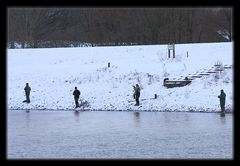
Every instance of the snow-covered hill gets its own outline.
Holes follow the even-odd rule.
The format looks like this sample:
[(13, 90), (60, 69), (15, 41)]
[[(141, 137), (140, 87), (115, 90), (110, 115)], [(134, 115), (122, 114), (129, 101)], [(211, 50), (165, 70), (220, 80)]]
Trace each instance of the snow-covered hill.
[[(219, 100), (217, 97), (220, 93), (220, 89), (224, 89), (226, 95), (226, 108), (231, 112), (233, 108), (233, 68), (225, 70), (217, 75), (214, 73), (210, 75), (195, 79), (191, 84), (184, 87), (172, 88), (169, 89), (163, 86), (163, 80), (166, 76), (170, 79), (184, 77), (202, 70), (211, 68), (217, 63), (221, 63), (224, 65), (233, 65), (233, 43), (229, 42), (227, 43), (180, 44), (175, 45), (176, 55), (175, 59), (167, 59), (167, 45), (129, 46), (107, 47), (56, 48), (40, 49), (7, 49), (7, 105), (8, 109), (70, 109), (74, 108), (74, 101), (72, 93), (76, 85), (81, 92), (80, 99), (88, 101), (90, 105), (87, 109), (94, 110), (128, 110), (161, 111), (202, 111), (211, 112), (220, 111)], [(140, 103), (142, 107), (138, 107), (134, 106), (135, 102), (133, 98), (133, 87), (137, 82), (141, 88)], [(31, 104), (22, 103), (25, 98), (24, 88), (27, 81), (32, 89), (30, 96)], [(158, 95), (158, 99), (153, 99), (155, 93)], [(108, 69), (108, 61), (112, 65)]]

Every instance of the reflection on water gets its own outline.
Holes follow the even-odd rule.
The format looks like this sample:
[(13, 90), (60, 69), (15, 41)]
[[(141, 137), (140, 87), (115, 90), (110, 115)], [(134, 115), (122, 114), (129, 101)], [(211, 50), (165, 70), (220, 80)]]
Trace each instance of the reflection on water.
[(29, 111), (27, 111), (26, 114), (25, 118), (26, 126), (29, 127), (30, 121), (31, 120), (30, 115), (31, 115)]
[(140, 116), (140, 113), (138, 112), (134, 112), (134, 114), (137, 120), (139, 120)]
[(135, 123), (136, 121), (136, 126), (139, 126), (140, 124), (140, 112), (134, 112), (133, 115), (134, 113)]
[(220, 117), (222, 124), (226, 124), (226, 117), (225, 116), (221, 116), (221, 119)]
[(80, 121), (79, 120), (79, 116), (80, 112), (79, 111), (75, 111), (74, 113), (76, 122)]
[(231, 159), (233, 154), (232, 141), (232, 114), (227, 114), (223, 117), (215, 113), (192, 113), (170, 112), (129, 112), (99, 111), (37, 111), (31, 110), (30, 112), (8, 110), (8, 129), (7, 150), (8, 158), (25, 158), (29, 159), (34, 158), (45, 158), (49, 159), (62, 158), (66, 159), (75, 158), (80, 159), (85, 158), (94, 159), (98, 158), (123, 159), (135, 158), (168, 159), (185, 159), (208, 158), (219, 159), (226, 158)]

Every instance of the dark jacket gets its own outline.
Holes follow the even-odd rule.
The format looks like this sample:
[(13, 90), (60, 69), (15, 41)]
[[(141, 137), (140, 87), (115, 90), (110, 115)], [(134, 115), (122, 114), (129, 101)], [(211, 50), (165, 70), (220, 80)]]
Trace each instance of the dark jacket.
[(74, 97), (79, 98), (80, 94), (80, 92), (77, 88), (76, 91), (75, 89), (73, 93)]
[(134, 92), (135, 97), (138, 97), (136, 98), (140, 97), (140, 88), (141, 87), (138, 86), (134, 87), (135, 94)]
[(226, 95), (224, 92), (220, 92), (222, 93), (217, 97), (220, 98), (220, 105), (223, 106), (225, 105), (225, 101)]
[(25, 86), (24, 90), (26, 91), (24, 92), (29, 94), (31, 90), (30, 86)]

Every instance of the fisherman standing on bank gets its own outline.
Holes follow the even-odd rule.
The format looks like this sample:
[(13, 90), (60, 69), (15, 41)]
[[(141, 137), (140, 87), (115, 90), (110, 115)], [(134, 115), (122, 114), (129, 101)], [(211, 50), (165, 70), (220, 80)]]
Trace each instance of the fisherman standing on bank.
[(31, 89), (28, 83), (26, 83), (26, 85), (24, 89), (26, 97), (26, 100), (22, 101), (25, 102), (30, 103), (30, 96), (29, 98)]
[(80, 92), (77, 88), (76, 86), (75, 89), (73, 93), (76, 106), (75, 108), (78, 108), (79, 106), (78, 99), (79, 101)]
[(221, 93), (218, 97), (220, 100), (220, 106), (223, 113), (225, 113), (225, 101), (226, 95), (223, 90), (222, 88)]
[(135, 85), (137, 86), (133, 86), (134, 90), (134, 97), (136, 102), (135, 106), (139, 106), (140, 102), (139, 104), (140, 90), (140, 88), (138, 84)]

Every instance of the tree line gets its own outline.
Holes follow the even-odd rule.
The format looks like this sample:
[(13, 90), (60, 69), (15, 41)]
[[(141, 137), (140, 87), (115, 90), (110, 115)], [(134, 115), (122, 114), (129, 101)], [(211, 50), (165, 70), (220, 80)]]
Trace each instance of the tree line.
[(232, 31), (232, 8), (18, 8), (14, 8), (8, 8), (7, 18), (8, 22), (7, 27), (8, 28), (7, 43), (7, 48), (16, 48), (16, 42), (20, 48), (62, 47), (97, 46), (109, 45), (154, 44), (166, 44), (170, 42), (179, 43), (221, 42), (232, 41), (233, 36)]

